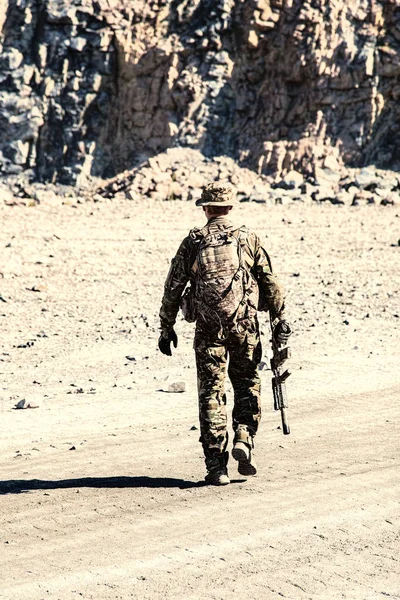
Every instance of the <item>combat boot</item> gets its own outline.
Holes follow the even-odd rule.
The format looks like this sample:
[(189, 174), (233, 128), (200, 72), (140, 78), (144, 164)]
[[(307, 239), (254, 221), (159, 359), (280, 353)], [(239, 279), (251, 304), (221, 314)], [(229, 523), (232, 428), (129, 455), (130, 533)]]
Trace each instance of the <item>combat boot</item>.
[(234, 444), (232, 451), (232, 456), (238, 463), (238, 471), (241, 475), (248, 476), (253, 476), (257, 474), (257, 469), (253, 453), (254, 445), (253, 438), (246, 426), (239, 426), (235, 433)]
[(206, 465), (208, 473), (205, 477), (206, 482), (212, 485), (226, 485), (230, 483), (230, 481), (227, 470), (227, 464), (229, 457), (229, 452), (223, 452), (206, 457)]

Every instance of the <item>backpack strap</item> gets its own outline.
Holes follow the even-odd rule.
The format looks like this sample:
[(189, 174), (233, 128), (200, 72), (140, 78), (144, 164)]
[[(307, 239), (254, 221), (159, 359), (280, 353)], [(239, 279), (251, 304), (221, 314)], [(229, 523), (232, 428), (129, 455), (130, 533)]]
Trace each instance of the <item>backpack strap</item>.
[(233, 279), (238, 280), (240, 277), (240, 271), (244, 271), (245, 269), (245, 265), (243, 259), (243, 249), (245, 244), (245, 240), (244, 240), (242, 235), (241, 228), (238, 229), (233, 231), (232, 230), (231, 234), (237, 241), (238, 252), (239, 266), (237, 271), (233, 278)]
[(190, 273), (192, 278), (194, 276), (198, 268), (197, 254), (199, 245), (202, 240), (205, 236), (208, 231), (207, 226), (201, 228), (195, 227), (189, 232), (189, 236), (193, 243), (193, 247), (190, 258), (191, 265), (190, 266)]
[[(244, 290), (243, 299), (242, 297), (241, 305), (246, 304), (247, 297), (251, 294), (252, 290), (251, 279), (251, 269), (247, 262), (244, 259), (244, 255), (246, 252), (246, 248), (248, 245), (248, 237), (249, 231), (247, 227), (243, 225), (232, 233), (238, 241), (239, 253), (240, 268), (250, 276), (247, 287)], [(239, 312), (239, 306), (238, 309)]]

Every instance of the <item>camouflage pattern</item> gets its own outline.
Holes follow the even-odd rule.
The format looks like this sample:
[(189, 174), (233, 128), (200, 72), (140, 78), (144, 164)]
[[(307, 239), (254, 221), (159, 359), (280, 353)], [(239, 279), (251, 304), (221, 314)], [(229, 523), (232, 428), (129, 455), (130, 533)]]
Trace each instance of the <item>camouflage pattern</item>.
[(203, 189), (202, 194), (200, 199), (196, 201), (196, 206), (232, 206), (236, 204), (232, 188), (228, 185), (214, 182), (214, 183), (209, 184)]
[(190, 233), (182, 242), (174, 258), (172, 259), (171, 264), (164, 286), (164, 293), (159, 315), (160, 319), (161, 331), (170, 330), (174, 326), (179, 309), (181, 297), (186, 285), (190, 278), (191, 265), (195, 259), (196, 248), (190, 235)]
[(199, 316), (208, 323), (212, 322), (217, 323), (222, 327), (231, 325), (235, 322), (256, 314), (259, 301), (259, 294), (257, 282), (245, 260), (246, 252), (242, 249), (247, 247), (248, 232), (247, 228), (243, 227), (236, 229), (232, 226), (221, 224), (217, 220), (209, 223), (199, 232), (196, 257), (192, 269), (190, 290), (193, 298), (193, 311), (195, 316)]
[[(208, 472), (221, 467), (225, 457), (228, 440), (226, 398), (224, 383), (227, 372), (234, 390), (233, 429), (250, 436), (249, 441), (256, 433), (261, 416), (260, 397), (260, 378), (258, 372), (258, 365), (261, 359), (261, 347), (257, 317), (253, 309), (247, 312), (230, 328), (226, 326), (217, 326), (208, 318), (198, 314), (194, 345), (198, 378), (199, 413), (201, 435), (200, 440), (203, 447)], [(167, 331), (171, 330), (175, 323), (182, 295), (188, 282), (193, 278), (192, 267), (196, 258), (196, 241), (201, 230), (194, 228), (182, 242), (176, 255), (172, 260), (171, 267), (166, 280), (160, 313), (161, 329)], [(273, 272), (270, 260), (257, 235), (246, 228), (240, 228), (246, 230), (246, 240), (243, 249), (245, 263), (258, 285), (259, 297), (259, 310), (269, 310), (272, 318), (283, 318), (284, 302), (283, 291), (276, 276)], [(206, 227), (217, 227), (222, 230), (234, 227), (226, 216), (218, 216), (210, 219)], [(229, 367), (227, 362), (229, 356)]]
[[(224, 386), (227, 371), (234, 390), (233, 427), (235, 431), (241, 426), (246, 426), (251, 436), (255, 435), (261, 418), (260, 381), (258, 367), (262, 353), (257, 318), (243, 324), (239, 331), (235, 328), (222, 339), (217, 331), (210, 331), (201, 325), (197, 325), (194, 344), (197, 370), (201, 440), (206, 459), (217, 453), (224, 453), (228, 442), (226, 398)], [(227, 368), (227, 359), (229, 355), (229, 365)]]
[[(181, 297), (187, 284), (192, 276), (191, 269), (196, 257), (196, 240), (200, 230), (194, 228), (182, 242), (175, 256), (172, 260), (170, 269), (164, 287), (164, 292), (160, 312), (161, 330), (170, 330), (174, 326), (179, 309)], [(272, 319), (283, 318), (284, 299), (283, 290), (276, 275), (273, 273), (270, 258), (261, 244), (259, 237), (253, 232), (247, 229), (247, 242), (245, 246), (244, 260), (258, 284), (260, 298), (258, 310), (270, 310)], [(208, 226), (217, 226), (222, 229), (234, 227), (226, 216), (210, 218)]]

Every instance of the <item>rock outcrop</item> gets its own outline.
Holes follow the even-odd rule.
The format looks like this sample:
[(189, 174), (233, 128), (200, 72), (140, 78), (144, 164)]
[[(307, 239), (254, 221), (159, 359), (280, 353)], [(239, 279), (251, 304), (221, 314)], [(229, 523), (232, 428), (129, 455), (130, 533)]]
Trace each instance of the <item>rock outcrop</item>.
[(210, 181), (219, 180), (229, 182), (234, 188), (238, 202), (256, 202), (262, 204), (285, 204), (293, 202), (356, 206), (368, 204), (399, 205), (400, 176), (390, 171), (379, 170), (372, 166), (356, 169), (347, 168), (344, 174), (328, 168), (317, 169), (318, 179), (303, 174), (292, 170), (286, 173), (284, 177), (272, 179), (240, 166), (231, 158), (224, 156), (207, 159), (199, 150), (172, 148), (149, 159), (139, 166), (127, 171), (122, 172), (99, 187), (89, 197), (97, 201), (120, 196), (139, 202), (141, 198), (150, 198), (160, 201), (168, 200), (191, 201), (200, 197), (201, 189)]
[(397, 141), (400, 118), (400, 9), (397, 0), (356, 0), (346, 3), (339, 0), (87, 0), (0, 0), (0, 173), (7, 175), (29, 170), (38, 180), (83, 185), (93, 177), (110, 178), (176, 146), (200, 151), (204, 157), (227, 156), (260, 176), (282, 177), (294, 170), (315, 179), (322, 168), (343, 174), (343, 166), (361, 167), (370, 164), (386, 169), (400, 169), (400, 154)]

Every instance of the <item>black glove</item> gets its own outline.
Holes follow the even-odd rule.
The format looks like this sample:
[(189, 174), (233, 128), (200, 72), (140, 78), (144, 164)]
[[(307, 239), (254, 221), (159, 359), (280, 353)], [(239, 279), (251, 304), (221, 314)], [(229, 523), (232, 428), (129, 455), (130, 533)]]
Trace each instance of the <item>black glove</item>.
[(175, 349), (178, 342), (178, 338), (173, 328), (172, 330), (166, 331), (162, 331), (159, 338), (158, 342), (158, 346), (160, 350), (164, 355), (171, 356), (172, 354), (170, 345), (172, 340)]
[(273, 336), (274, 340), (277, 345), (281, 345), (286, 344), (288, 340), (292, 333), (291, 325), (285, 320), (280, 320), (276, 325), (273, 332)]

